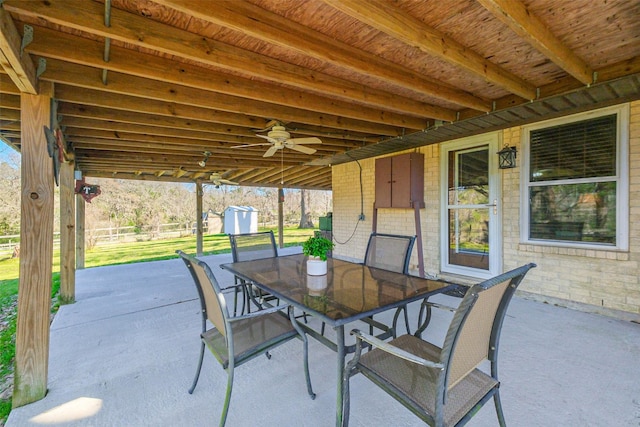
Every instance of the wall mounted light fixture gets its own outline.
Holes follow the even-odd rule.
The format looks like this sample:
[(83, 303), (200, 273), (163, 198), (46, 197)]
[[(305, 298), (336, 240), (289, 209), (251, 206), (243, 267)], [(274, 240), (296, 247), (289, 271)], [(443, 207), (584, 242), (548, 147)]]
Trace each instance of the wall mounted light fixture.
[(516, 147), (509, 147), (506, 143), (502, 150), (497, 153), (499, 157), (499, 169), (516, 168), (516, 154), (517, 152)]

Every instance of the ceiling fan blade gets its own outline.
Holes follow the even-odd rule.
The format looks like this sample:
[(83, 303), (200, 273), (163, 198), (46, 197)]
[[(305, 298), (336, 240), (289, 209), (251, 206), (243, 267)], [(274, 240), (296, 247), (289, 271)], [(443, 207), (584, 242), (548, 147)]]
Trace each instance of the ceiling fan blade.
[(258, 137), (263, 138), (270, 142), (272, 144), (277, 143), (277, 140), (274, 139), (268, 136), (257, 134), (255, 135)]
[(288, 143), (301, 144), (321, 144), (322, 142), (319, 138), (315, 137), (305, 137), (303, 138), (292, 138), (287, 141)]
[(316, 152), (317, 150), (312, 148), (301, 145), (292, 144), (292, 145), (286, 147), (293, 149), (293, 150), (301, 152), (305, 154), (312, 154)]
[(255, 143), (253, 144), (247, 144), (235, 146), (229, 147), (232, 148), (241, 148), (257, 146), (272, 145), (269, 143)]
[(224, 179), (220, 179), (219, 182), (221, 184), (233, 185), (237, 185), (239, 183)]
[(274, 155), (278, 149), (278, 147), (274, 145), (275, 146), (271, 146), (264, 154), (263, 157), (270, 157)]

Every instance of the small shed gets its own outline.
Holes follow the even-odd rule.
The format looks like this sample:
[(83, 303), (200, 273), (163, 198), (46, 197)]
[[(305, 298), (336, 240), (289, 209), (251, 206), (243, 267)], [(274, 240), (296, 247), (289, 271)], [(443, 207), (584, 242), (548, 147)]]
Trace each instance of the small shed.
[(228, 206), (224, 212), (224, 233), (229, 234), (235, 234), (257, 232), (258, 230), (258, 212), (255, 208), (248, 206)]

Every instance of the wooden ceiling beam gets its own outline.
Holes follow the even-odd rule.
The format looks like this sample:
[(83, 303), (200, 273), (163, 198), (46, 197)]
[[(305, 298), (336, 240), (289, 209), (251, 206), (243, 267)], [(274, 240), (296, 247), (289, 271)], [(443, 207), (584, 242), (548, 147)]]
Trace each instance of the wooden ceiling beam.
[(257, 168), (253, 169), (240, 169), (231, 171), (227, 173), (226, 179), (233, 181), (251, 181), (262, 175), (265, 171), (266, 168)]
[(5, 73), (0, 73), (0, 93), (10, 95), (15, 95), (19, 96), (21, 92), (20, 90), (11, 79), (10, 76)]
[[(212, 153), (207, 163), (224, 157), (238, 159), (253, 159), (260, 158), (265, 162), (281, 162), (279, 157), (262, 158), (262, 154), (266, 151), (266, 147), (258, 150), (249, 150), (245, 148), (234, 148), (230, 145), (213, 145), (186, 143), (182, 140), (171, 139), (161, 142), (148, 142), (143, 139), (117, 139), (105, 137), (68, 135), (68, 140), (74, 148), (95, 149), (102, 149), (106, 151), (132, 151), (136, 149), (145, 150), (149, 152), (188, 155), (196, 156), (197, 160), (194, 164), (203, 159), (204, 150)], [(298, 164), (309, 160), (308, 155), (288, 149), (284, 160)], [(323, 154), (335, 154), (336, 151), (328, 151)]]
[[(298, 93), (291, 93), (281, 88), (272, 87), (264, 93), (260, 87), (253, 88), (254, 100), (243, 97), (207, 91), (204, 81), (201, 89), (115, 72), (109, 73), (107, 86), (102, 83), (101, 74), (97, 68), (75, 64), (49, 58), (47, 62), (47, 69), (41, 78), (45, 80), (143, 97), (151, 99), (161, 100), (218, 109), (224, 111), (248, 114), (263, 117), (276, 118), (283, 121), (294, 121), (303, 123), (315, 114), (320, 113), (411, 129), (424, 129), (428, 122), (423, 118), (404, 115), (345, 102), (341, 102), (310, 94)], [(260, 98), (268, 98), (272, 102), (262, 102)], [(451, 113), (451, 120), (455, 116)]]
[(584, 84), (588, 85), (594, 82), (592, 68), (587, 64), (557, 38), (539, 18), (535, 15), (519, 0), (477, 0), (482, 5), (523, 39), (565, 71)]
[[(63, 84), (56, 85), (56, 98), (63, 101), (130, 111), (167, 116), (187, 118), (253, 128), (263, 127), (267, 122), (263, 119), (258, 117), (242, 114), (236, 114), (212, 108), (206, 108), (169, 101), (162, 101), (144, 98), (145, 88), (132, 89), (139, 96), (134, 96), (106, 91), (107, 87), (112, 88), (116, 85), (112, 82), (106, 87), (98, 83), (94, 83), (91, 89)], [(303, 114), (298, 110), (295, 114), (306, 123), (333, 128), (387, 136), (396, 136), (402, 133), (399, 128), (375, 123), (356, 120), (326, 114), (318, 115), (309, 113)], [(57, 80), (69, 81), (68, 77), (58, 76)], [(94, 70), (96, 79), (99, 74), (98, 70)], [(162, 96), (157, 93), (152, 96)], [(170, 97), (171, 93), (164, 96)], [(78, 77), (81, 81), (85, 79)], [(207, 100), (202, 100), (203, 104)]]
[(160, 147), (156, 144), (137, 142), (127, 142), (115, 143), (111, 140), (103, 140), (95, 138), (85, 137), (70, 137), (69, 141), (75, 149), (82, 150), (90, 150), (92, 149), (106, 151), (117, 151), (134, 152), (157, 153), (161, 148), (163, 153), (172, 156), (184, 156), (188, 155), (193, 157), (195, 152), (203, 152), (207, 148), (203, 146), (190, 146), (165, 144)]
[[(388, 133), (391, 128), (396, 136), (400, 133), (402, 128), (415, 129), (423, 129), (426, 125), (426, 120), (370, 109), (352, 104), (329, 102), (339, 114), (331, 114), (288, 107), (222, 94), (217, 94), (189, 87), (169, 84), (158, 81), (113, 72), (109, 73), (109, 81), (107, 85), (102, 84), (100, 69), (68, 63), (50, 58), (47, 62), (47, 69), (41, 77), (43, 80), (118, 94), (133, 96), (151, 100), (162, 101), (232, 113), (274, 118), (318, 125), (324, 122), (331, 116), (337, 124), (341, 121), (364, 122), (362, 126), (386, 127)], [(331, 108), (318, 107), (322, 110)]]
[(19, 110), (11, 109), (5, 109), (1, 107), (0, 108), (0, 120), (7, 121), (12, 121), (19, 122), (20, 120), (21, 115)]
[[(354, 96), (358, 96), (350, 83), (330, 79), (337, 86), (332, 88), (328, 77), (308, 69), (229, 45), (130, 13), (115, 8), (111, 9), (111, 27), (105, 27), (102, 21), (103, 10), (100, 4), (82, 2), (78, 3), (52, 0), (42, 4), (38, 2), (22, 2), (8, 1), (4, 3), (7, 10), (27, 16), (46, 20), (67, 27), (165, 53), (220, 68), (241, 73), (246, 76), (280, 83), (306, 90), (313, 88), (319, 92), (334, 92), (338, 96), (340, 91), (347, 90)], [(428, 111), (449, 117), (445, 120), (453, 120), (455, 113), (450, 110), (424, 104)], [(433, 84), (433, 91), (437, 93), (448, 90), (441, 85)], [(318, 86), (314, 81), (322, 82)], [(485, 106), (488, 102), (482, 101)]]
[(15, 95), (6, 95), (0, 93), (0, 106), (3, 110), (7, 110), (20, 111), (20, 97)]
[[(58, 112), (62, 117), (62, 125), (73, 126), (74, 119), (85, 120), (96, 123), (95, 128), (107, 130), (118, 130), (120, 125), (134, 133), (143, 130), (160, 135), (164, 135), (168, 132), (172, 134), (179, 134), (184, 131), (184, 135), (194, 132), (198, 134), (234, 134), (251, 136), (263, 132), (255, 129), (244, 129), (240, 127), (209, 122), (174, 117), (160, 116), (130, 111), (124, 111), (65, 102), (60, 102), (58, 108)], [(345, 133), (326, 128), (306, 125), (302, 128), (295, 124), (287, 130), (294, 134), (317, 136), (330, 145), (332, 141), (345, 140), (344, 144), (355, 148), (380, 141), (380, 137), (376, 135), (352, 132)], [(163, 128), (155, 131), (149, 131), (155, 128)], [(0, 98), (0, 108), (2, 105), (2, 98)], [(126, 128), (129, 124), (132, 128)]]
[[(211, 147), (218, 147), (229, 146), (229, 144), (240, 145), (258, 143), (266, 143), (263, 139), (259, 139), (255, 133), (242, 134), (229, 132), (225, 133), (208, 133), (202, 132), (141, 125), (124, 124), (99, 120), (84, 119), (75, 117), (64, 118), (62, 122), (64, 134), (68, 136), (86, 136), (102, 138), (156, 142), (181, 141), (185, 144), (192, 144), (204, 141)], [(322, 138), (322, 144), (313, 147), (320, 151), (325, 151), (337, 148), (342, 150), (361, 146), (358, 141), (340, 140), (329, 138)]]
[[(236, 126), (220, 126), (215, 133), (196, 130), (175, 128), (160, 126), (150, 126), (132, 123), (122, 123), (115, 121), (94, 119), (82, 117), (64, 116), (59, 124), (64, 128), (65, 135), (80, 135), (83, 131), (92, 130), (122, 133), (129, 133), (165, 137), (183, 138), (191, 140), (210, 142), (215, 141), (242, 144), (249, 142), (264, 142), (256, 137), (256, 132)], [(322, 136), (322, 144), (325, 148), (330, 146), (355, 148), (361, 146), (360, 142), (347, 139), (326, 138)], [(5, 116), (10, 120), (20, 120), (19, 111), (7, 110)], [(0, 110), (0, 120), (4, 110)], [(297, 131), (290, 131), (300, 134), (305, 134)]]
[(0, 124), (0, 130), (4, 131), (8, 131), (20, 133), (21, 131), (21, 125), (19, 121), (18, 122), (12, 123), (4, 123)]
[[(83, 152), (78, 163), (106, 167), (104, 168), (119, 170), (127, 168), (132, 169), (140, 169), (144, 167), (154, 171), (161, 170), (185, 168), (187, 164), (190, 169), (182, 169), (185, 171), (199, 172), (196, 157), (167, 158), (161, 154), (145, 153), (114, 153), (106, 151), (94, 150), (78, 150)], [(212, 166), (212, 168), (264, 167), (266, 163), (259, 160), (251, 161), (244, 160), (241, 162), (231, 159), (227, 162), (220, 162)], [(114, 160), (117, 164), (114, 168)]]
[(238, 0), (228, 3), (219, 1), (214, 8), (208, 1), (174, 0), (158, 0), (156, 2), (212, 23), (239, 31), (261, 40), (269, 42), (365, 75), (374, 77), (411, 90), (481, 111), (490, 111), (491, 106), (489, 102), (473, 95), (440, 82), (425, 79), (423, 75), (371, 54), (339, 42), (329, 37), (252, 4)]
[(199, 120), (252, 128), (265, 123), (263, 119), (246, 115), (235, 114), (174, 103), (150, 100), (146, 100), (140, 97), (116, 94), (97, 90), (59, 84), (56, 88), (56, 100), (83, 105), (95, 106), (125, 111), (138, 112), (155, 115)]
[[(58, 114), (63, 116), (62, 121), (63, 125), (68, 117), (83, 118), (92, 119), (109, 122), (115, 122), (136, 125), (146, 125), (190, 131), (196, 131), (216, 133), (224, 133), (225, 128), (229, 130), (229, 134), (234, 129), (252, 127), (247, 125), (246, 122), (237, 126), (221, 123), (173, 116), (157, 115), (153, 113), (147, 113), (128, 110), (113, 109), (107, 106), (103, 107), (71, 102), (60, 102), (58, 106)], [(256, 121), (264, 125), (268, 122), (256, 118)]]
[[(100, 168), (105, 170), (118, 171), (127, 170), (131, 171), (135, 170), (139, 170), (144, 166), (148, 171), (169, 170), (176, 171), (184, 166), (179, 162), (143, 161), (144, 157), (139, 156), (134, 161), (130, 158), (122, 158), (116, 165), (112, 162), (104, 160), (100, 158), (82, 156), (81, 160), (76, 161), (82, 171), (90, 166), (96, 169)], [(220, 160), (215, 166), (210, 169), (215, 171), (223, 169), (229, 169), (259, 167), (265, 167), (264, 163), (261, 164), (257, 161), (247, 161), (240, 163), (230, 158), (225, 160)], [(182, 169), (183, 174), (199, 172), (201, 171)]]
[[(152, 55), (140, 53), (117, 46), (111, 46), (109, 63), (103, 60), (104, 44), (42, 27), (33, 27), (38, 36), (27, 48), (27, 52), (34, 54), (87, 66), (103, 68), (108, 70), (229, 95), (285, 105), (295, 108), (309, 109), (309, 105), (318, 106), (329, 105), (326, 96), (318, 96), (307, 92), (314, 89), (322, 94), (340, 97), (343, 102), (359, 103), (369, 107), (381, 108), (401, 114), (407, 114), (422, 118), (426, 117), (449, 121), (455, 120), (455, 112), (386, 92), (375, 90), (367, 86), (326, 75), (307, 83), (303, 91), (290, 88), (285, 90), (279, 86), (219, 72), (211, 69), (178, 62)], [(340, 114), (332, 108), (324, 111), (334, 114)]]
[[(253, 129), (264, 126), (265, 120), (258, 117), (232, 113), (170, 102), (150, 100), (135, 96), (123, 95), (91, 89), (87, 89), (59, 84), (56, 87), (56, 98), (64, 102), (80, 104), (92, 106), (108, 108), (116, 110), (130, 111), (134, 114), (141, 113), (178, 118), (213, 122), (235, 126), (241, 126)], [(331, 128), (352, 130), (376, 135), (397, 136), (398, 129), (394, 127), (356, 120), (352, 120), (328, 115), (317, 117), (323, 125)]]
[(426, 25), (418, 19), (396, 7), (383, 1), (339, 0), (324, 0), (327, 4), (356, 19), (409, 45), (414, 46), (427, 53), (484, 78), (487, 82), (495, 84), (509, 91), (526, 99), (531, 100), (537, 97), (535, 86), (525, 81), (512, 73), (487, 60), (479, 54), (464, 46), (440, 31)]
[[(120, 179), (125, 179), (143, 181), (174, 182), (193, 183), (195, 180), (189, 176), (176, 177), (169, 175), (157, 175), (151, 172), (144, 170), (142, 174), (137, 175), (136, 172), (130, 171), (110, 172), (106, 172), (98, 170), (89, 169), (83, 170), (85, 176), (93, 178)], [(312, 186), (295, 187), (300, 188), (319, 190), (331, 190), (331, 175), (327, 176), (322, 176), (322, 180)], [(279, 185), (274, 185), (270, 184), (266, 185), (258, 181), (248, 181), (242, 183), (242, 185), (260, 187), (279, 187)]]
[(207, 139), (200, 138), (195, 139), (180, 135), (161, 135), (150, 133), (127, 132), (126, 130), (104, 130), (93, 128), (85, 128), (67, 127), (64, 131), (65, 135), (70, 138), (75, 137), (86, 137), (115, 140), (146, 142), (158, 144), (169, 144), (189, 146), (196, 143), (205, 144), (213, 148), (222, 148), (254, 142), (261, 142), (256, 138), (249, 139), (245, 137), (232, 135), (212, 135)]
[(22, 42), (22, 38), (18, 32), (13, 20), (8, 12), (4, 8), (0, 7), (0, 63), (5, 71), (18, 88), (23, 92), (35, 95), (38, 94), (38, 83), (36, 73), (36, 69), (32, 60), (28, 54), (24, 54), (21, 48)]
[(122, 131), (131, 133), (135, 133), (174, 137), (180, 137), (206, 141), (214, 139), (221, 136), (232, 136), (254, 137), (255, 133), (246, 128), (234, 126), (218, 126), (217, 132), (209, 132), (197, 130), (175, 128), (171, 127), (151, 126), (143, 124), (133, 123), (120, 123), (112, 121), (81, 117), (67, 116), (63, 116), (63, 120), (59, 124), (67, 129), (71, 128), (92, 129), (107, 131)]

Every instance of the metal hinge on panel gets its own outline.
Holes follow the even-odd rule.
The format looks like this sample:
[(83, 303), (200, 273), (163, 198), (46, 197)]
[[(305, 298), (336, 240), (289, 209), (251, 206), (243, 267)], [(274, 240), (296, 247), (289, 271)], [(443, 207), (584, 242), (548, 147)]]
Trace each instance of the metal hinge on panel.
[(29, 25), (25, 24), (24, 26), (23, 33), (23, 37), (21, 43), (20, 55), (22, 56), (26, 47), (33, 41), (33, 27)]

